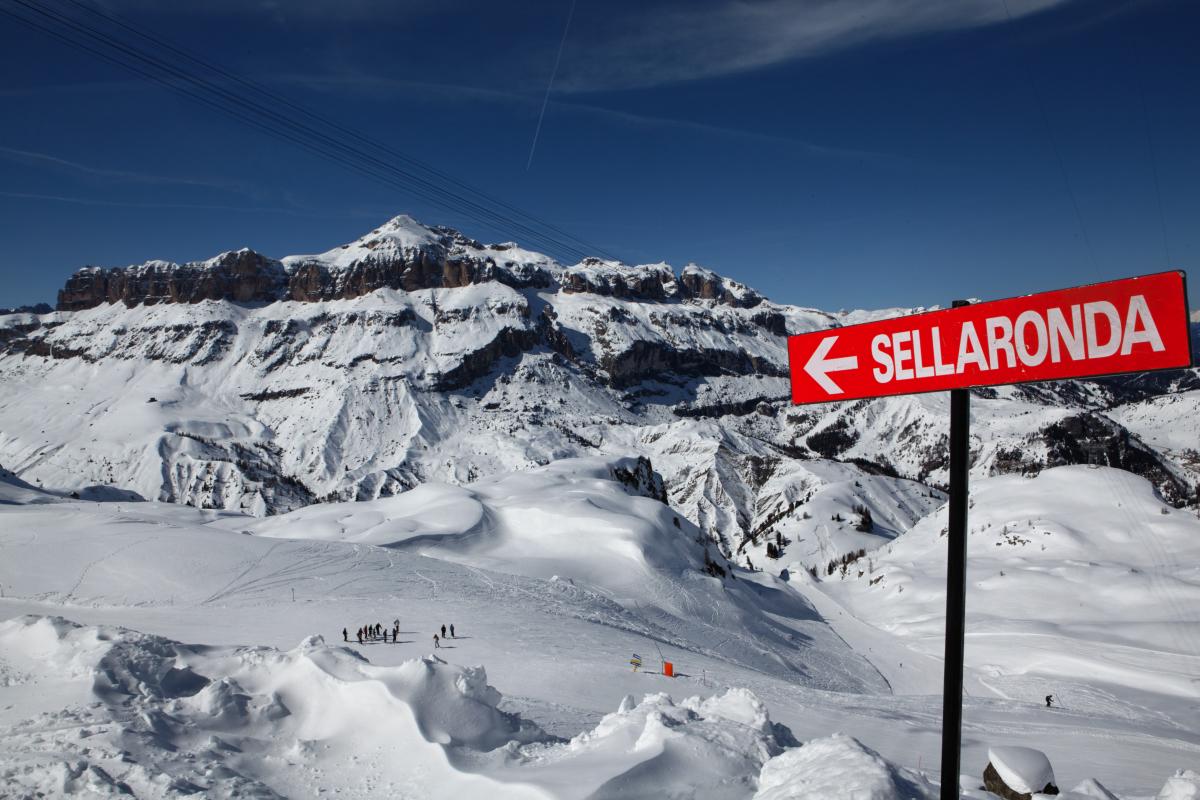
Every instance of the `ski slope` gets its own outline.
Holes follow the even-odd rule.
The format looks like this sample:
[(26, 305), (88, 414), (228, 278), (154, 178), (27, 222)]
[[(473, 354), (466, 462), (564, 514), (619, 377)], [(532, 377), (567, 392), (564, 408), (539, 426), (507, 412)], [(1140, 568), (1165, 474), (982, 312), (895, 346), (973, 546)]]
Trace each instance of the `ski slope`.
[[(614, 473), (628, 463), (584, 459), (462, 486), (436, 485), (373, 501), (318, 505), (269, 519), (157, 503), (83, 501), (0, 480), (0, 775), (12, 794), (114, 791), (124, 783), (140, 796), (163, 797), (220, 789), (241, 796), (463, 797), (819, 797), (843, 775), (858, 775), (863, 796), (924, 798), (936, 783), (940, 702), (937, 511), (875, 552), (889, 595), (881, 602), (866, 577), (815, 581), (800, 570), (790, 581), (741, 569), (725, 580), (704, 573), (705, 546), (697, 528)], [(1175, 771), (1200, 764), (1195, 661), (1194, 554), (1200, 523), (1187, 512), (1162, 509), (1145, 481), (1114, 471), (1064, 467), (1033, 480), (1000, 478), (976, 482), (972, 580), (999, 564), (989, 550), (1000, 516), (1035, 519), (1052, 531), (1047, 551), (1011, 545), (1002, 566), (1021, 590), (977, 598), (986, 588), (971, 586), (963, 768), (977, 782), (991, 746), (1028, 745), (1047, 753), (1063, 786), (1094, 778), (1123, 798), (1151, 797)], [(398, 643), (343, 643), (341, 631), (399, 618)], [(1097, 595), (1072, 611), (1065, 595), (1082, 583)], [(452, 622), (459, 636), (434, 651), (431, 634)], [(1164, 549), (1154, 550), (1125, 529), (1151, 529)], [(1055, 595), (1044, 574), (1068, 579), (1072, 588)], [(1049, 680), (1063, 708), (1040, 707)], [(659, 652), (674, 664), (677, 678), (658, 675)], [(1117, 580), (1115, 563), (1122, 558), (1141, 571)], [(1110, 519), (1119, 501), (1121, 521), (1095, 530), (1089, 523)], [(1146, 593), (1156, 601), (1113, 603), (1113, 598)], [(635, 651), (646, 663), (641, 673), (626, 663)]]

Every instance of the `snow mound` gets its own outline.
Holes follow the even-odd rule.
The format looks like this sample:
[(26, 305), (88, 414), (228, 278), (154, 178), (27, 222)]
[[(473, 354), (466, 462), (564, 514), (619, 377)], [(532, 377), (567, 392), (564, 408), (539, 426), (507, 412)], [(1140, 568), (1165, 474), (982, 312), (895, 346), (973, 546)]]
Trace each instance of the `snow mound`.
[(692, 697), (676, 702), (665, 693), (648, 694), (636, 705), (627, 697), (616, 712), (606, 715), (593, 730), (577, 735), (570, 742), (545, 749), (525, 768), (535, 776), (532, 780), (551, 789), (556, 797), (583, 798), (631, 797), (746, 798), (753, 792), (761, 766), (796, 742), (787, 727), (773, 723), (761, 701), (747, 689), (732, 689), (708, 698)]
[(1169, 777), (1157, 795), (1155, 800), (1200, 800), (1200, 772), (1187, 769), (1176, 771), (1175, 776)]
[(759, 788), (753, 800), (932, 800), (938, 796), (932, 784), (921, 775), (889, 763), (877, 753), (850, 736), (837, 734), (827, 738), (809, 741), (799, 748), (789, 750), (765, 764), (759, 778)]
[(1017, 792), (1025, 794), (1040, 792), (1049, 784), (1055, 784), (1054, 773), (1048, 758), (1042, 752), (1032, 748), (1015, 746), (989, 747), (988, 756), (989, 762), (1006, 785)]
[(456, 751), (488, 752), (506, 744), (550, 740), (537, 726), (496, 708), (501, 695), (489, 685), (483, 667), (455, 667), (431, 656), (392, 667), (374, 667), (348, 649), (328, 646), (316, 635), (287, 653), (267, 648), (201, 648), (118, 628), (81, 626), (63, 619), (27, 616), (0, 623), (0, 650), (11, 663), (39, 683), (66, 682), (90, 688), (90, 701), (20, 723), (2, 737), (0, 781), (29, 792), (79, 792), (104, 780), (138, 795), (209, 791), (251, 796), (308, 795), (325, 782), (325, 768), (353, 759), (365, 769), (338, 777), (354, 796), (402, 795), (411, 790), (422, 796), (472, 795), (486, 785), (490, 797), (527, 797), (540, 795), (487, 780), (455, 767)]
[(592, 584), (613, 586), (624, 582), (632, 586), (648, 581), (647, 574), (660, 569), (673, 574), (702, 567), (702, 551), (695, 543), (697, 530), (660, 501), (644, 495), (662, 491), (646, 460), (585, 458), (560, 460), (544, 467), (480, 481), (464, 487), (430, 483), (393, 497), (369, 501), (317, 505), (248, 524), (242, 519), (230, 523), (258, 535), (279, 538), (343, 541), (384, 546), (412, 545), (438, 556), (544, 579), (556, 576), (577, 577)]
[[(567, 741), (548, 736), (539, 726), (498, 708), (502, 698), (481, 667), (460, 667), (430, 655), (391, 667), (373, 665), (350, 649), (328, 645), (317, 635), (286, 652), (264, 647), (205, 647), (113, 627), (82, 626), (59, 617), (24, 616), (0, 623), (0, 647), (4, 660), (64, 707), (32, 716), (0, 732), (0, 782), (19, 793), (125, 792), (139, 796), (216, 793), (226, 796), (313, 796), (336, 789), (356, 797), (606, 798), (611, 797), (750, 798), (764, 775), (809, 771), (827, 774), (831, 764), (856, 773), (869, 764), (901, 791), (918, 784), (846, 737), (789, 751), (797, 743), (788, 728), (773, 722), (762, 702), (749, 690), (733, 688), (707, 698), (695, 696), (677, 702), (665, 693), (649, 694), (636, 704), (630, 697), (592, 729)], [(819, 796), (770, 794), (765, 797)]]
[(1081, 782), (1072, 789), (1059, 795), (1059, 800), (1121, 800), (1099, 782), (1092, 778), (1088, 778)]

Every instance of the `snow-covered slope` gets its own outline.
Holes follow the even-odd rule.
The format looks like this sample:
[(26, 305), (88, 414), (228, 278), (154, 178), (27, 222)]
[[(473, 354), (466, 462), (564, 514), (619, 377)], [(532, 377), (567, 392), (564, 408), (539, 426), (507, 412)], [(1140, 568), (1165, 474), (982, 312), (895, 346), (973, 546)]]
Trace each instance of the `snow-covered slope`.
[[(229, 786), (242, 794), (314, 796), (339, 790), (359, 796), (642, 797), (668, 790), (680, 798), (853, 797), (853, 790), (884, 798), (928, 797), (937, 766), (940, 668), (920, 651), (939, 611), (913, 579), (894, 605), (903, 624), (892, 635), (838, 612), (857, 603), (857, 578), (812, 580), (799, 570), (790, 582), (736, 568), (711, 575), (700, 530), (655, 499), (644, 461), (565, 461), (464, 487), (430, 485), (396, 497), (309, 507), (268, 519), (153, 502), (92, 502), (25, 489), (28, 498), (0, 510), (0, 676), (0, 778), (23, 794), (133, 790), (138, 796), (165, 797)], [(1082, 612), (1065, 620), (1052, 679), (1063, 708), (1050, 714), (1039, 707), (1046, 673), (1006, 675), (969, 657), (965, 772), (980, 775), (990, 746), (1029, 745), (1047, 753), (1067, 786), (1093, 777), (1122, 793), (1144, 796), (1200, 754), (1178, 653), (1165, 653), (1146, 625), (1148, 605), (1110, 607), (1105, 627), (1124, 640), (1110, 649)], [(1182, 547), (1198, 523), (1163, 507), (1142, 483), (1128, 503), (1131, 525), (1150, 526), (1172, 547)], [(1056, 554), (1078, 579), (1112, 580), (1107, 560), (1121, 557), (1129, 542), (1105, 529), (1092, 565)], [(1046, 520), (1078, 513), (1076, 502), (1053, 487), (1038, 494)], [(400, 641), (356, 643), (358, 626), (400, 619)], [(1005, 647), (1040, 670), (1040, 639), (1013, 631)], [(1011, 513), (1024, 513), (1019, 496), (1003, 494), (1012, 477), (980, 481), (981, 504), (997, 493)], [(920, 543), (936, 514), (891, 541), (891, 560)], [(861, 616), (884, 626), (884, 612), (863, 579)], [(1159, 621), (1193, 633), (1198, 624), (1168, 604)], [(1118, 661), (1139, 674), (1138, 685), (1096, 671)], [(431, 635), (452, 622), (457, 634), (434, 651)], [(674, 664), (675, 678), (661, 674), (660, 655)], [(629, 669), (633, 652), (643, 656), (643, 672)], [(1191, 580), (1183, 568), (1155, 574)], [(1053, 469), (1028, 485), (1070, 472)], [(898, 582), (901, 565), (882, 565)], [(1115, 492), (1080, 481), (1084, 491)], [(1031, 603), (1026, 625), (1039, 624)]]
[[(1195, 511), (1169, 508), (1146, 481), (1121, 470), (1075, 466), (1048, 470), (1033, 478), (1010, 476), (980, 480), (971, 489), (966, 658), (997, 692), (1030, 697), (1071, 692), (1076, 681), (1187, 698), (1194, 705), (1200, 697), (1200, 523)], [(942, 508), (886, 547), (851, 565), (846, 576), (830, 576), (816, 586), (858, 617), (932, 655), (941, 654), (946, 572), (946, 508)]]
[[(134, 491), (145, 498), (273, 515), (320, 501), (385, 497), (431, 480), (457, 484), (575, 456), (647, 456), (665, 480), (670, 502), (728, 557), (764, 566), (769, 542), (812, 567), (884, 539), (928, 510), (921, 488), (871, 479), (871, 492), (857, 492), (867, 476), (899, 476), (937, 486), (945, 481), (945, 408), (939, 395), (789, 409), (785, 335), (901, 313), (905, 310), (829, 313), (773, 303), (747, 287), (691, 264), (677, 274), (666, 264), (630, 266), (593, 259), (567, 266), (513, 244), (488, 245), (399, 216), (356, 241), (317, 255), (272, 259), (243, 249), (184, 266), (160, 261), (116, 270), (83, 269), (60, 292), (58, 312), (0, 315), (0, 463), (27, 482), (79, 491), (102, 485)], [(1026, 473), (1063, 463), (1097, 463), (1123, 467), (1149, 477), (1174, 505), (1193, 501), (1198, 476), (1184, 421), (1200, 401), (1194, 371), (1172, 377), (987, 390), (974, 398), (975, 474)], [(855, 505), (869, 508), (883, 534), (870, 539), (805, 521), (853, 517)], [(836, 506), (811, 510), (796, 501), (810, 494)], [(850, 466), (828, 468), (815, 458), (835, 459)]]

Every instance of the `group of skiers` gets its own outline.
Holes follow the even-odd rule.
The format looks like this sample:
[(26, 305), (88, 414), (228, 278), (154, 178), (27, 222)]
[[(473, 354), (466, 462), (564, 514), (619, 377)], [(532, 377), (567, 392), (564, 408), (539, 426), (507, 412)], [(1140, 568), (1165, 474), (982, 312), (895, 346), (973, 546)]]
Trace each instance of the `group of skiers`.
[[(356, 637), (359, 644), (382, 640), (383, 644), (389, 642), (389, 631), (380, 623), (363, 625), (356, 632)], [(433, 635), (434, 648), (441, 648), (441, 642), (447, 638), (447, 627), (444, 623), (440, 629), (440, 638), (438, 632)], [(393, 643), (398, 643), (399, 629), (400, 623), (398, 618), (393, 621), (390, 640)], [(449, 624), (449, 638), (456, 638), (454, 624)], [(349, 642), (348, 629), (343, 628), (343, 641)]]
[[(386, 644), (389, 640), (389, 631), (380, 623), (363, 625), (356, 632), (357, 641), (361, 645), (367, 642), (382, 640)], [(399, 618), (393, 621), (390, 639), (391, 643), (397, 643), (399, 634)], [(349, 642), (348, 630), (343, 627), (343, 641)]]
[[(444, 623), (440, 628), (441, 634), (441, 638), (436, 632), (433, 636), (434, 648), (440, 648), (441, 646), (440, 642), (447, 638), (447, 627)], [(450, 638), (456, 638), (454, 625), (452, 623), (449, 627), (449, 634)]]

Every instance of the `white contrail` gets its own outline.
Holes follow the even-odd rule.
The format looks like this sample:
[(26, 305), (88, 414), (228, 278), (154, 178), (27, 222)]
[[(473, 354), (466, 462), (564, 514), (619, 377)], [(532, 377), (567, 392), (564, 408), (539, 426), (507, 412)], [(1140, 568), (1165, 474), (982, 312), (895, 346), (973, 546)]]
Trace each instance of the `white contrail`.
[(526, 169), (528, 171), (531, 165), (551, 91), (557, 72), (576, 5), (576, 0), (572, 0), (569, 12), (554, 65), (546, 91), (532, 142)]

